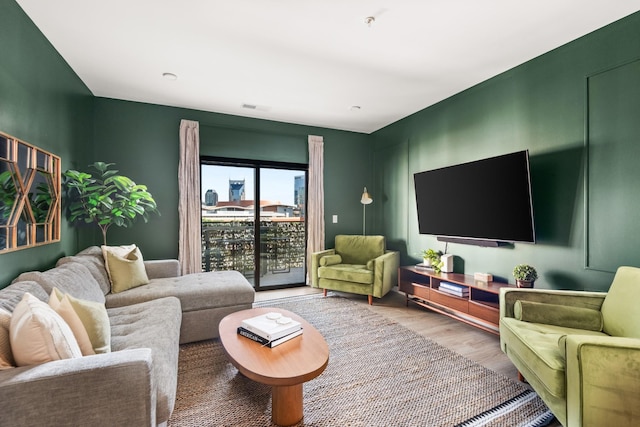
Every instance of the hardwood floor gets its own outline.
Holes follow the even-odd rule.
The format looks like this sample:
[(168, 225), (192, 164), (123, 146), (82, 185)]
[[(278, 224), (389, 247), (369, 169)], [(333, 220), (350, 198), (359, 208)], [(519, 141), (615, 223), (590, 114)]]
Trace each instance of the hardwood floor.
[[(452, 350), (498, 373), (517, 380), (517, 370), (500, 348), (499, 341), (499, 336), (479, 329), (448, 317), (410, 303), (406, 306), (405, 295), (395, 289), (381, 299), (375, 298), (372, 306), (368, 305), (366, 296), (343, 293), (337, 293), (343, 297), (359, 301), (370, 310), (392, 319), (417, 333), (427, 337)], [(277, 298), (318, 293), (323, 291), (309, 287), (257, 292), (255, 301), (262, 301)], [(561, 426), (555, 419), (549, 426)]]

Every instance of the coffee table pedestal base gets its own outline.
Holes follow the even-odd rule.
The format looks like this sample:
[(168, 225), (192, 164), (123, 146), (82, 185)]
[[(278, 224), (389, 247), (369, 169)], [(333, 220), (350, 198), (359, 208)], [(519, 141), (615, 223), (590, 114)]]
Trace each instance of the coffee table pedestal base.
[(272, 386), (272, 421), (279, 426), (290, 426), (299, 422), (303, 417), (303, 383), (290, 386)]

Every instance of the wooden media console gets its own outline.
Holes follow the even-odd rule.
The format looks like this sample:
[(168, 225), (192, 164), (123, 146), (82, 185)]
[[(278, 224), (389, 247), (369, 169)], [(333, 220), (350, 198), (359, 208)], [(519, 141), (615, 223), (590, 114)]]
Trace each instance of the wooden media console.
[[(414, 266), (404, 266), (399, 268), (398, 277), (398, 289), (406, 294), (408, 307), (409, 301), (431, 310), (441, 313), (489, 332), (499, 334), (499, 289), (505, 287), (515, 287), (515, 285), (497, 282), (483, 282), (475, 280), (473, 276), (455, 273), (437, 273), (430, 269)], [(460, 290), (460, 295), (444, 290), (446, 286)]]

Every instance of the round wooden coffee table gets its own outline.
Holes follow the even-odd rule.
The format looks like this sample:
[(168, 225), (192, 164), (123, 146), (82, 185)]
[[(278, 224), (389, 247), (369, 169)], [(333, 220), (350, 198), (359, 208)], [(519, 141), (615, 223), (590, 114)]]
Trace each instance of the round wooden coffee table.
[[(328, 364), (329, 354), (328, 345), (320, 333), (301, 317), (289, 311), (276, 308), (254, 308), (233, 313), (222, 319), (219, 325), (220, 340), (233, 365), (245, 376), (255, 381), (272, 386), (272, 420), (276, 425), (287, 426), (295, 424), (303, 419), (303, 383), (316, 377), (322, 373)], [(303, 334), (273, 348), (265, 346), (237, 334), (237, 329), (243, 320), (269, 312), (277, 312), (300, 322), (303, 327)]]

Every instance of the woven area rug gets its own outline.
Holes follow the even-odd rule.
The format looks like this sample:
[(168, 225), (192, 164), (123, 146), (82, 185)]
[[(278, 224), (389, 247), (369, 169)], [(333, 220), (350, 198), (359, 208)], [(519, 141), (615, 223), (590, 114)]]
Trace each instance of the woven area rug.
[[(554, 418), (539, 397), (520, 383), (490, 370), (374, 312), (361, 303), (336, 296), (325, 297), (307, 296), (272, 301), (254, 305), (280, 307), (299, 314), (322, 333), (330, 348), (329, 364), (321, 376), (304, 384), (304, 419), (297, 426), (545, 426)], [(271, 426), (271, 391), (269, 387), (244, 378), (228, 360), (218, 339), (181, 346), (176, 406), (168, 426)]]

